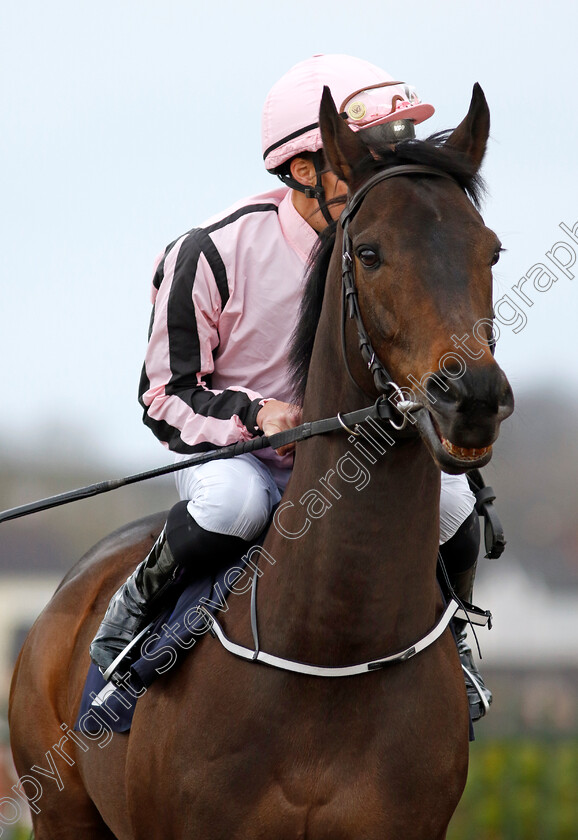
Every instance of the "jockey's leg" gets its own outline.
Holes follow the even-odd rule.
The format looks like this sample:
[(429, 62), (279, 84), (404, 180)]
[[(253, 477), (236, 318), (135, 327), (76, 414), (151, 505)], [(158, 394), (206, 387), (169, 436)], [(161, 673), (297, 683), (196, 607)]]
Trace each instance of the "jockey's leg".
[[(480, 532), (478, 515), (474, 508), (475, 500), (470, 490), (465, 476), (449, 476), (442, 472), (442, 488), (440, 502), (440, 536), (446, 538), (440, 546), (440, 551), (452, 588), (460, 600), (472, 603), (474, 582), (480, 543)], [(472, 720), (477, 720), (485, 715), (492, 701), (491, 691), (487, 687), (473, 659), (472, 651), (467, 641), (467, 622), (454, 618), (453, 623), (461, 662), (463, 668)], [(456, 522), (460, 523), (456, 530)]]
[(184, 470), (189, 475), (178, 482), (180, 492), (190, 496), (171, 508), (165, 526), (148, 555), (112, 598), (101, 625), (90, 647), (90, 655), (108, 680), (114, 676), (113, 663), (154, 616), (164, 596), (184, 570), (195, 567), (204, 570), (211, 565), (220, 566), (241, 555), (264, 529), (274, 506), (280, 499), (280, 492), (268, 469), (252, 456), (241, 456), (231, 461), (217, 461)]

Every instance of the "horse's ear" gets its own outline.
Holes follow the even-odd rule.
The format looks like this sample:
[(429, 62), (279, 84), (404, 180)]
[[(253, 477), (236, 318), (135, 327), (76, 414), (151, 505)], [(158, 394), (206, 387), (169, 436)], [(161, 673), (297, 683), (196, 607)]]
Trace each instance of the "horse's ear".
[(356, 132), (352, 131), (346, 123), (339, 115), (329, 89), (326, 85), (323, 91), (320, 108), (319, 122), (325, 155), (331, 170), (350, 187), (352, 187), (353, 175), (358, 165), (368, 157), (368, 148)]
[(490, 127), (490, 114), (487, 102), (481, 86), (476, 82), (473, 88), (472, 96), (468, 113), (464, 119), (452, 133), (448, 139), (447, 144), (456, 148), (471, 158), (477, 170), (480, 166), (485, 153)]

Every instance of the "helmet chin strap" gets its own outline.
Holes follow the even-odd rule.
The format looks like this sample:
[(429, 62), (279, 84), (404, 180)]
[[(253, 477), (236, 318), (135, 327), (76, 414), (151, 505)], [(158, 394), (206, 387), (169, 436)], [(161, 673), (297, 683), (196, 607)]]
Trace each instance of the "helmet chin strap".
[(325, 191), (322, 180), (322, 176), (324, 171), (322, 163), (323, 161), (322, 150), (311, 153), (315, 169), (316, 178), (316, 182), (315, 186), (308, 186), (302, 184), (288, 174), (277, 173), (281, 181), (288, 186), (303, 193), (307, 198), (316, 199), (325, 221), (330, 225), (334, 220), (331, 215), (327, 204)]
[(323, 158), (321, 149), (313, 153), (313, 160), (316, 176), (316, 184), (314, 188), (310, 187), (302, 188), (307, 198), (315, 198), (319, 205), (319, 207), (326, 222), (330, 224), (334, 221), (331, 215), (327, 204), (325, 190), (322, 181), (323, 168), (322, 163)]

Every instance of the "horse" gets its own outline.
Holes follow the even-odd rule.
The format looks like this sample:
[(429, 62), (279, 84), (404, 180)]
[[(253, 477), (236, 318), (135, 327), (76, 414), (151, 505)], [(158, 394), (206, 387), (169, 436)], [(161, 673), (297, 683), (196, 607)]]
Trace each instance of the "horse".
[[(73, 730), (89, 662), (88, 647), (113, 592), (148, 552), (164, 521), (164, 515), (149, 516), (106, 537), (69, 572), (31, 630), (16, 664), (10, 699), (10, 727), (20, 798), (30, 802), (36, 840), (130, 840), (202, 837), (211, 840), (361, 840), (443, 840), (467, 778), (470, 722), (465, 687), (454, 638), (447, 626), (419, 653), (417, 643), (439, 624), (445, 608), (436, 576), (441, 469), (458, 474), (488, 462), (501, 422), (513, 411), (513, 395), (493, 352), (492, 270), (501, 244), (479, 215), (480, 167), (489, 135), (489, 110), (482, 90), (476, 83), (466, 118), (441, 140), (411, 141), (368, 153), (368, 144), (340, 118), (327, 89), (320, 105), (320, 123), (328, 166), (349, 187), (346, 206), (330, 246), (322, 247), (311, 275), (293, 355), (306, 421), (338, 414), (344, 429), (299, 442), (292, 476), (262, 548), (267, 559), (259, 569), (258, 646), (280, 662), (305, 663), (304, 673), (248, 661), (225, 650), (213, 633), (204, 633), (190, 658), (151, 685), (138, 701), (129, 733), (106, 733), (90, 743)], [(219, 618), (222, 635), (248, 651), (255, 645), (249, 597), (231, 597)], [(343, 415), (393, 397), (391, 419), (349, 427)], [(346, 669), (359, 662), (380, 663), (364, 671), (329, 679), (311, 670)], [(393, 664), (379, 660), (404, 650)]]

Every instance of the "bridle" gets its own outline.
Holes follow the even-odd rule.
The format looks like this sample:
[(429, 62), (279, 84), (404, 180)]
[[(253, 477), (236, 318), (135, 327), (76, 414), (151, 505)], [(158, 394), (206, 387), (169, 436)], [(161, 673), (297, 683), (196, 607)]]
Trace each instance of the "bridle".
[(374, 349), (370, 338), (365, 327), (359, 306), (358, 293), (355, 282), (355, 265), (352, 253), (352, 243), (349, 231), (349, 224), (360, 208), (364, 198), (373, 187), (387, 179), (403, 175), (428, 175), (446, 178), (456, 183), (454, 177), (440, 170), (426, 165), (408, 164), (394, 166), (377, 173), (368, 179), (349, 199), (340, 217), (343, 233), (342, 256), (342, 298), (341, 339), (343, 359), (349, 378), (359, 389), (364, 390), (352, 375), (347, 357), (345, 336), (347, 311), (350, 319), (355, 319), (357, 329), (359, 349), (365, 364), (372, 375), (377, 392), (384, 395), (390, 392), (390, 399), (394, 396), (394, 403), (404, 416), (402, 424), (397, 425), (390, 419), (391, 425), (396, 429), (403, 429), (407, 422), (407, 411), (412, 403), (405, 405), (408, 401), (404, 397), (402, 389), (395, 383)]

